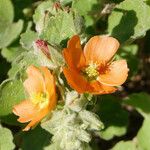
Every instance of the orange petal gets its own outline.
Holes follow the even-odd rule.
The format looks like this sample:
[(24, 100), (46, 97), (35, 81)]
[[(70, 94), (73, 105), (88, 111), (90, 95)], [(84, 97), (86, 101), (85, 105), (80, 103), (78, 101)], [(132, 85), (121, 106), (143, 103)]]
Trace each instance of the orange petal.
[(101, 84), (97, 81), (90, 82), (86, 81), (86, 79), (81, 75), (77, 72), (73, 70), (67, 68), (63, 68), (63, 71), (66, 78), (70, 86), (74, 89), (79, 93), (85, 93), (100, 94), (112, 93), (116, 91), (116, 88), (108, 86), (103, 85)]
[(102, 84), (97, 81), (92, 82), (90, 83), (91, 89), (90, 87), (89, 93), (96, 94), (106, 94), (115, 92), (117, 89), (113, 87), (105, 85)]
[(55, 103), (56, 106), (56, 94), (55, 85), (55, 81), (54, 77), (48, 69), (47, 67), (40, 67), (41, 72), (43, 72), (44, 80), (46, 88), (46, 90), (49, 94), (51, 106), (52, 105), (55, 105), (51, 103), (55, 102), (53, 103)]
[(35, 114), (33, 118), (29, 124), (23, 129), (23, 131), (27, 131), (32, 127), (34, 126), (42, 120), (49, 112), (55, 108), (56, 104), (56, 96), (55, 98), (54, 93), (51, 97), (49, 106), (45, 108), (44, 108)]
[(126, 81), (128, 74), (129, 69), (128, 69), (127, 65), (126, 60), (117, 60), (119, 61), (114, 61), (109, 67), (108, 72), (104, 73), (106, 74), (101, 74), (98, 79), (100, 83), (107, 85), (113, 86), (117, 86), (122, 84)]
[(79, 93), (82, 93), (87, 92), (88, 87), (89, 89), (88, 85), (89, 87), (88, 83), (82, 75), (80, 75), (80, 73), (74, 70), (70, 69), (69, 69), (65, 67), (64, 69), (63, 67), (63, 72), (70, 86), (74, 89)]
[(44, 90), (44, 80), (42, 74), (39, 70), (39, 69), (33, 66), (29, 66), (27, 69), (27, 73), (28, 77), (24, 82), (24, 86), (26, 90), (29, 94), (43, 92)]
[(116, 38), (105, 36), (95, 36), (91, 38), (87, 43), (84, 48), (84, 54), (86, 59), (86, 63), (89, 64), (92, 60), (92, 62), (96, 62), (100, 64), (101, 63), (108, 62), (113, 56), (116, 52), (119, 47), (119, 43)]
[(32, 120), (32, 119), (37, 112), (37, 110), (34, 106), (30, 100), (25, 100), (23, 101), (19, 104), (14, 106), (13, 111), (14, 114), (18, 116), (19, 116), (19, 117), (18, 121), (22, 123), (28, 122), (28, 121)]
[(27, 68), (27, 72), (28, 76), (33, 76), (39, 78), (41, 80), (43, 80), (43, 77), (41, 73), (38, 68), (32, 65)]
[(43, 74), (44, 79), (44, 83), (46, 90), (46, 92), (47, 90), (50, 95), (52, 95), (49, 93), (54, 93), (55, 91), (55, 80), (53, 76), (50, 71), (49, 71), (47, 67), (40, 67), (40, 69)]
[(43, 109), (37, 113), (31, 121), (23, 130), (23, 131), (27, 131), (32, 127), (34, 126), (42, 120), (49, 112), (48, 108), (44, 108), (46, 109)]
[(31, 95), (33, 93), (39, 93), (44, 91), (44, 86), (42, 82), (37, 78), (33, 76), (31, 78), (31, 76), (25, 80), (24, 83), (23, 82), (25, 88), (29, 95), (30, 94)]
[(67, 49), (66, 47), (63, 51), (63, 55), (69, 67), (72, 68), (77, 69), (77, 68), (79, 69), (84, 66), (85, 66), (85, 57), (84, 57), (80, 42), (80, 39), (78, 35), (73, 36), (68, 42), (68, 44)]

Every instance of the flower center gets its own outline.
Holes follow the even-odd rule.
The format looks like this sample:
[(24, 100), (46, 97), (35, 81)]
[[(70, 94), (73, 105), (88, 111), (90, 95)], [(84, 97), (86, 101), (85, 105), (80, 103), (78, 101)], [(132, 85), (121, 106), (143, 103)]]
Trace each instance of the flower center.
[(96, 80), (99, 75), (98, 69), (98, 65), (95, 63), (90, 63), (87, 67), (82, 70), (83, 73), (89, 81)]
[(49, 96), (48, 92), (44, 93), (33, 93), (31, 97), (31, 100), (34, 105), (37, 105), (41, 108), (43, 108), (47, 106), (49, 102)]

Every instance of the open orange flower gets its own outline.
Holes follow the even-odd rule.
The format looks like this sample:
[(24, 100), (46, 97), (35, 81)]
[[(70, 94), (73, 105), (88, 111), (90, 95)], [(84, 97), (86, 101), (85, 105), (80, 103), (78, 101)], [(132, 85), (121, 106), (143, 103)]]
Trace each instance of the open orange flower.
[(63, 51), (63, 55), (65, 59), (68, 66), (63, 68), (63, 71), (66, 78), (70, 86), (74, 89), (80, 93), (84, 93), (86, 92), (94, 94), (102, 94), (111, 93), (117, 90), (114, 86), (117, 86), (123, 84), (127, 78), (128, 74), (128, 69), (127, 65), (126, 60), (119, 60), (112, 62), (112, 59), (114, 55), (119, 47), (119, 43), (115, 38), (106, 36), (95, 36), (90, 39), (85, 46), (83, 52), (80, 43), (80, 39), (78, 35), (74, 35), (68, 42), (67, 49), (66, 47)]
[(25, 131), (29, 130), (32, 126), (36, 125), (42, 119), (53, 109), (55, 108), (56, 104), (56, 100), (55, 81), (53, 76), (50, 72), (46, 67), (43, 67), (37, 68), (33, 66), (29, 66), (27, 69), (27, 73), (28, 77), (25, 81), (24, 84), (24, 86), (26, 90), (29, 95), (29, 98), (23, 101), (19, 104), (14, 106), (13, 111), (13, 113), (19, 117), (18, 121), (22, 123), (30, 122), (29, 123), (23, 130)]

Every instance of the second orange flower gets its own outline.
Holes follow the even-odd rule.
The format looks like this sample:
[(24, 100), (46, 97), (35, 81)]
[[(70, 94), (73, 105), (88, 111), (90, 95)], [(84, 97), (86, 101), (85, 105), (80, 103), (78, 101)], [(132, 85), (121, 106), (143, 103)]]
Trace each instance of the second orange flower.
[(55, 81), (54, 77), (48, 69), (47, 67), (40, 67), (38, 68), (34, 66), (30, 66), (27, 68), (27, 72), (28, 78), (25, 80), (24, 85), (24, 86), (28, 94), (28, 99), (24, 100), (20, 103), (14, 106), (13, 111), (13, 113), (19, 117), (18, 121), (22, 123), (26, 123), (29, 122), (27, 126), (22, 130), (27, 131), (38, 123), (50, 112), (55, 108), (57, 100), (56, 100)]

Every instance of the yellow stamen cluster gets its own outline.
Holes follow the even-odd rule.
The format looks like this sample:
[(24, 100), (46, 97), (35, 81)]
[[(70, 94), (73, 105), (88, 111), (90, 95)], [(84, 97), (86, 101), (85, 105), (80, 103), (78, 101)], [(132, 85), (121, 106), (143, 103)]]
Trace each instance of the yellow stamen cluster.
[(98, 65), (96, 63), (92, 63), (90, 64), (89, 65), (89, 66), (85, 68), (83, 72), (87, 77), (89, 80), (96, 80), (99, 74), (98, 69), (97, 71)]
[(31, 99), (32, 103), (35, 105), (37, 105), (41, 108), (43, 108), (48, 105), (49, 101), (49, 95), (46, 91), (46, 93), (38, 93), (34, 94), (36, 93), (32, 94)]

